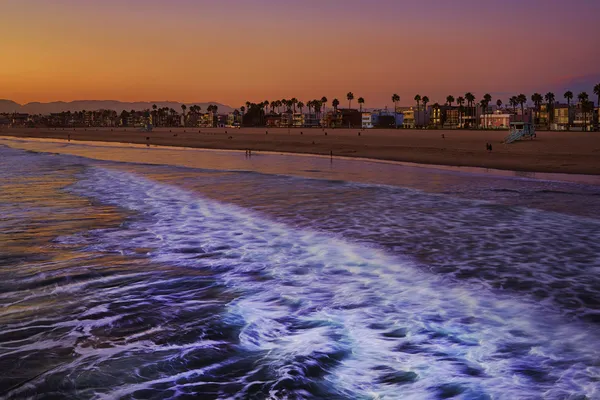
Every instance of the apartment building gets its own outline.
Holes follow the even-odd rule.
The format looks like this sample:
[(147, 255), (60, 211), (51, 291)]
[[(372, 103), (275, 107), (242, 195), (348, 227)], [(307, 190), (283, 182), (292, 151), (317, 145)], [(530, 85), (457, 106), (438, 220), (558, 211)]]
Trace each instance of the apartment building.
[(396, 114), (401, 115), (402, 115), (402, 122), (399, 126), (403, 128), (411, 129), (415, 127), (415, 112), (413, 108), (414, 107), (397, 107), (396, 110)]
[(362, 115), (362, 128), (367, 129), (373, 128), (374, 125), (373, 124), (372, 113), (370, 112), (363, 112)]

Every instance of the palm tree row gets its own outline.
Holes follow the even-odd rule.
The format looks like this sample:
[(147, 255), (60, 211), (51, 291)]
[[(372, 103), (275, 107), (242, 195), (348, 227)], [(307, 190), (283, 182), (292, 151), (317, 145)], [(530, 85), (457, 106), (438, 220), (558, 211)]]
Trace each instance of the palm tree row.
[[(452, 107), (455, 102), (458, 107), (459, 126), (478, 126), (477, 106), (482, 108), (483, 125), (487, 127), (487, 116), (490, 110), (489, 106), (492, 102), (492, 96), (487, 92), (481, 100), (477, 102), (474, 93), (469, 92), (455, 98), (452, 94), (447, 96), (445, 105)], [(253, 103), (247, 102), (245, 109), (255, 106), (264, 109), (264, 115), (270, 108), (271, 114), (280, 114), (284, 112), (296, 112), (297, 108), (303, 113), (304, 106), (308, 108), (308, 114), (318, 118), (325, 109), (329, 99), (324, 96), (320, 99), (310, 100), (304, 103), (294, 98)], [(536, 92), (530, 97), (537, 113), (537, 123), (540, 123), (541, 107), (545, 100), (549, 114), (549, 122), (553, 121), (552, 109), (556, 101), (556, 96), (550, 91), (543, 96)], [(521, 114), (525, 114), (525, 106), (528, 100), (526, 95), (521, 94), (508, 98), (507, 106), (511, 107), (514, 114), (520, 105)], [(420, 120), (421, 107), (423, 107), (423, 124), (427, 119), (427, 105), (430, 101), (428, 96), (417, 94), (414, 98), (416, 104), (417, 114)], [(394, 104), (394, 114), (396, 114), (400, 98), (399, 94), (392, 94), (391, 99)], [(351, 108), (355, 96), (353, 92), (349, 92), (345, 95), (348, 102), (348, 108)], [(579, 100), (584, 106), (589, 97), (584, 91), (577, 96)], [(574, 93), (567, 91), (564, 95), (570, 109)], [(336, 97), (331, 102), (332, 109), (337, 112), (340, 102)], [(362, 96), (357, 99), (359, 110), (362, 113), (365, 100)], [(600, 104), (600, 83), (594, 86), (594, 93), (598, 96), (598, 100)], [(499, 109), (504, 104), (501, 99), (497, 99), (495, 104)], [(435, 102), (434, 107), (438, 111), (442, 107)]]
[[(463, 127), (463, 117), (465, 110), (463, 104), (467, 101), (467, 110), (469, 110), (469, 119), (475, 118), (475, 97), (472, 93), (468, 92), (463, 97), (461, 96), (455, 99), (451, 94), (446, 97), (446, 105), (451, 106), (456, 101), (459, 111), (459, 124)], [(553, 123), (554, 115), (553, 109), (556, 103), (556, 97), (554, 93), (548, 92), (543, 96), (539, 93), (534, 93), (531, 97), (537, 116), (536, 124), (540, 123), (541, 107), (545, 100), (549, 117), (549, 123)], [(517, 106), (521, 107), (521, 114), (524, 114), (524, 109), (527, 102), (527, 97), (524, 93), (509, 98), (508, 105), (512, 107), (513, 113), (517, 113)], [(587, 113), (593, 111), (593, 102), (588, 101), (589, 97), (586, 92), (581, 92), (577, 97), (582, 108), (587, 123)], [(484, 126), (487, 126), (486, 122), (486, 118), (492, 98), (490, 94), (485, 94), (479, 104), (483, 111)], [(571, 101), (575, 95), (570, 91), (566, 91), (563, 96), (567, 100), (568, 108), (571, 109)], [(417, 103), (417, 111), (420, 111), (420, 103), (423, 102), (425, 108), (426, 100), (419, 95), (415, 95), (415, 100)], [(594, 94), (598, 96), (598, 104), (600, 104), (600, 84), (594, 85)], [(498, 109), (504, 104), (499, 98), (496, 102)]]

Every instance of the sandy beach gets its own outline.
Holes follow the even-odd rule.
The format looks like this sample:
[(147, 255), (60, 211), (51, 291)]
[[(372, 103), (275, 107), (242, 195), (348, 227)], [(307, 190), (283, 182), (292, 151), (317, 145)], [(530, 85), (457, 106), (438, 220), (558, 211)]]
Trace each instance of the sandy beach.
[[(501, 143), (508, 131), (401, 130), (318, 129), (302, 128), (245, 128), (241, 129), (221, 128), (159, 128), (149, 133), (134, 129), (87, 128), (67, 129), (40, 128), (20, 129), (2, 128), (0, 136), (29, 137), (57, 139), (67, 139), (69, 134), (72, 140), (114, 142), (187, 147), (198, 148), (285, 152), (367, 158), (438, 165), (465, 166), (535, 172), (545, 172), (600, 175), (600, 134), (596, 132), (539, 132), (536, 139), (507, 144)], [(493, 146), (493, 151), (488, 153), (485, 146), (489, 141)]]

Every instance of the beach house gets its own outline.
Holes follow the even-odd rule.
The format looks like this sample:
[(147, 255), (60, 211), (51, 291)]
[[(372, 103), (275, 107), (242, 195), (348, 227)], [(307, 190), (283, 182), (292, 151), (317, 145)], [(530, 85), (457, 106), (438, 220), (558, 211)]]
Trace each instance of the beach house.
[(594, 120), (593, 116), (594, 110), (593, 108), (590, 110), (578, 104), (574, 110), (574, 117), (572, 125), (570, 130), (583, 131), (591, 131), (594, 126)]
[(320, 125), (320, 119), (317, 113), (308, 113), (304, 115), (304, 126), (307, 127), (319, 127)]
[(511, 119), (513, 115), (503, 110), (496, 110), (491, 113), (487, 114), (481, 116), (481, 126), (485, 129), (508, 129), (510, 125)]
[(342, 125), (342, 113), (338, 110), (331, 110), (324, 114), (322, 121), (322, 126), (327, 127), (341, 127)]
[(401, 124), (397, 125), (403, 128), (411, 129), (415, 127), (415, 118), (414, 111), (413, 107), (396, 107), (396, 114), (402, 116)]
[(304, 127), (305, 125), (305, 115), (301, 113), (294, 113), (292, 117), (292, 126), (295, 127)]
[(440, 108), (442, 112), (441, 118), (442, 116), (442, 124), (444, 128), (449, 129), (454, 129), (459, 127), (460, 122), (460, 118), (459, 111), (458, 107), (450, 106), (443, 106)]
[(566, 104), (560, 104), (558, 103), (553, 106), (553, 117), (552, 122), (550, 128), (553, 130), (567, 130), (573, 122), (574, 116), (574, 109)]
[(362, 115), (362, 128), (368, 129), (373, 128), (374, 124), (373, 126), (372, 113), (370, 112), (363, 112)]
[(276, 114), (270, 114), (265, 117), (266, 126), (269, 127), (278, 127), (282, 126), (281, 123), (281, 116)]
[(430, 125), (431, 121), (431, 107), (427, 106), (429, 107), (421, 107), (415, 111), (414, 112), (414, 121), (415, 127), (426, 127)]

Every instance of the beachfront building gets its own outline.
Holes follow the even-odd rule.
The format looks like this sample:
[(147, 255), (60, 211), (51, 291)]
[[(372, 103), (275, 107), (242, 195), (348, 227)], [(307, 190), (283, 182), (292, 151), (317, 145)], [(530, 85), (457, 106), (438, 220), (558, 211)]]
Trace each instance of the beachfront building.
[(569, 129), (569, 126), (573, 123), (575, 112), (574, 114), (574, 109), (566, 104), (560, 104), (556, 103), (553, 108), (553, 119), (550, 129), (555, 130), (564, 131)]
[(363, 112), (362, 115), (362, 128), (367, 129), (373, 128), (372, 113), (370, 112)]
[(215, 126), (220, 128), (224, 128), (227, 126), (227, 122), (228, 118), (227, 114), (216, 114), (215, 112)]
[(431, 107), (429, 107), (425, 108), (421, 107), (414, 112), (414, 115), (415, 127), (420, 128), (429, 126), (431, 122)]
[(346, 128), (351, 128), (362, 127), (362, 114), (359, 110), (353, 109), (340, 109), (339, 111), (342, 117), (342, 127)]
[(462, 128), (475, 128), (480, 125), (480, 120), (482, 113), (483, 115), (483, 110), (480, 104), (475, 104), (471, 107), (463, 106), (463, 112), (461, 117), (462, 123)]
[(236, 111), (227, 114), (227, 122), (226, 127), (239, 127), (241, 126), (242, 118), (241, 114), (238, 110), (234, 110)]
[(404, 120), (404, 115), (400, 113), (394, 113), (394, 111), (388, 110), (386, 106), (386, 108), (372, 111), (372, 123), (374, 127), (390, 129), (391, 128), (401, 128)]
[(267, 127), (273, 127), (271, 128), (280, 127), (281, 125), (281, 116), (276, 114), (270, 114), (265, 117), (265, 122)]
[(315, 113), (309, 113), (304, 115), (304, 126), (307, 127), (317, 127), (321, 126), (321, 120), (317, 114)]
[(481, 115), (481, 127), (484, 129), (508, 129), (510, 125), (511, 119), (513, 115), (501, 110), (497, 110), (489, 114)]
[(531, 124), (533, 124), (534, 114), (533, 109), (525, 108), (523, 113), (522, 114), (520, 109), (517, 109), (517, 112), (511, 114), (511, 121), (509, 122), (523, 122)]
[(323, 117), (322, 124), (323, 127), (331, 127), (329, 128), (338, 127), (342, 127), (342, 121), (343, 123), (342, 114), (339, 110), (332, 110), (327, 112), (326, 112)]
[(293, 127), (304, 127), (305, 125), (305, 115), (301, 113), (294, 113), (293, 116), (292, 123)]
[(403, 128), (412, 129), (415, 127), (415, 118), (414, 111), (413, 107), (396, 107), (396, 114), (401, 117), (401, 122), (398, 126)]
[(289, 110), (282, 113), (281, 114), (280, 126), (283, 127), (291, 127), (293, 123), (293, 114), (291, 110)]
[(84, 126), (85, 126), (89, 127), (94, 125), (95, 119), (95, 117), (94, 112), (90, 111), (88, 111), (84, 113)]
[(396, 113), (394, 117), (395, 117), (395, 126), (398, 127), (402, 127), (404, 122), (404, 114), (402, 114)]
[(460, 123), (460, 118), (459, 111), (458, 107), (448, 106), (441, 106), (442, 114), (442, 124), (443, 128), (448, 129), (455, 129), (459, 127)]
[(535, 122), (537, 127), (546, 127), (550, 126), (550, 114), (548, 106), (548, 104), (541, 104), (539, 110), (535, 110)]
[(570, 130), (581, 131), (591, 131), (594, 125), (593, 108), (591, 112), (585, 109), (579, 105), (575, 109), (573, 122)]
[(445, 105), (440, 106), (431, 108), (430, 125), (436, 127), (441, 127), (445, 129), (456, 129), (459, 125), (459, 112), (458, 107)]
[(200, 114), (198, 124), (199, 122), (199, 127), (210, 128), (210, 127), (214, 127), (215, 123), (215, 116), (213, 112), (207, 112), (209, 113)]

